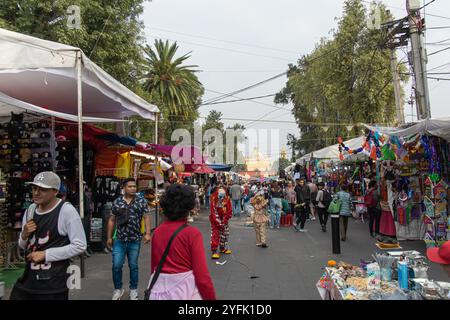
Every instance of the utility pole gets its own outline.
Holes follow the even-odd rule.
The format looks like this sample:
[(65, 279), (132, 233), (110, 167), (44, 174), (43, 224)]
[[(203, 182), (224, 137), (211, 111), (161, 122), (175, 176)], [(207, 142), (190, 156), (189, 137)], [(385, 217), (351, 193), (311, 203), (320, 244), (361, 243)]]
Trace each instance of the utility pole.
[(416, 93), (416, 98), (419, 112), (418, 115), (419, 120), (426, 119), (431, 117), (429, 96), (427, 76), (426, 65), (427, 67), (427, 55), (424, 46), (423, 35), (424, 25), (424, 21), (420, 16), (420, 11), (421, 5), (420, 0), (407, 0), (407, 6), (409, 17), (408, 16), (409, 24), (409, 31), (411, 42), (413, 66), (416, 83), (415, 89)]

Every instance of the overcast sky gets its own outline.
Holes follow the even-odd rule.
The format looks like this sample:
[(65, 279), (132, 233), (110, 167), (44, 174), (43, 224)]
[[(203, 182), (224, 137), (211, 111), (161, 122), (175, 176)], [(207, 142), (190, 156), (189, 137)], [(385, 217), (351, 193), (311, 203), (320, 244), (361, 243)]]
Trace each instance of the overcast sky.
[[(328, 36), (331, 29), (337, 26), (336, 18), (342, 15), (343, 0), (220, 0), (155, 0), (146, 3), (143, 17), (146, 35), (149, 43), (153, 43), (155, 37), (178, 41), (180, 55), (192, 51), (192, 57), (189, 62), (198, 65), (201, 71), (198, 75), (206, 90), (204, 101), (225, 93), (236, 91), (286, 71), (288, 63), (295, 63), (300, 56), (311, 52), (320, 38)], [(224, 120), (226, 126), (238, 122), (252, 129), (280, 129), (280, 148), (274, 144), (263, 151), (273, 158), (278, 158), (281, 147), (285, 145), (287, 132), (299, 136), (299, 131), (290, 112), (291, 106), (274, 106), (273, 97), (257, 100), (273, 106), (262, 105), (248, 101), (201, 107), (201, 116), (205, 117), (211, 109), (215, 109), (222, 112), (224, 118), (257, 119), (267, 115), (262, 119), (273, 121), (250, 123), (244, 120)], [(429, 81), (432, 117), (449, 116), (450, 105), (449, 101), (450, 81)], [(438, 0), (427, 7), (427, 13), (449, 17), (447, 19), (427, 15), (428, 27), (450, 26), (450, 1)], [(243, 98), (274, 94), (282, 89), (286, 81), (286, 77), (282, 77), (236, 96)], [(427, 43), (449, 40), (444, 42), (447, 46), (429, 45), (428, 53), (450, 46), (450, 29), (434, 29), (427, 31)], [(450, 72), (450, 50), (429, 57), (428, 69), (448, 63), (443, 67), (432, 72)], [(384, 0), (396, 17), (400, 18), (406, 15), (405, 0)], [(405, 110), (407, 121), (411, 121), (411, 108)], [(399, 52), (399, 59), (404, 58), (404, 53)], [(410, 87), (406, 87), (407, 94), (410, 95)]]

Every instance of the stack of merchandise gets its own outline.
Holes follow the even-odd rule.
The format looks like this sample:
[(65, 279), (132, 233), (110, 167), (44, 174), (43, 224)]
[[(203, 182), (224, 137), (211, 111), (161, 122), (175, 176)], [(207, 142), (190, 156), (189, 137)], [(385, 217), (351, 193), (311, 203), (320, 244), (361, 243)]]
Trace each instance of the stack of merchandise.
[(449, 299), (448, 294), (450, 287), (450, 283), (430, 281), (427, 274), (428, 268), (427, 260), (416, 251), (406, 251), (404, 252), (390, 252), (387, 254), (379, 254), (375, 255), (373, 261), (365, 261), (361, 260), (361, 266), (356, 266), (343, 262), (337, 263), (333, 261), (329, 261), (326, 271), (316, 285), (324, 300), (328, 291), (333, 299), (350, 300), (410, 300)]

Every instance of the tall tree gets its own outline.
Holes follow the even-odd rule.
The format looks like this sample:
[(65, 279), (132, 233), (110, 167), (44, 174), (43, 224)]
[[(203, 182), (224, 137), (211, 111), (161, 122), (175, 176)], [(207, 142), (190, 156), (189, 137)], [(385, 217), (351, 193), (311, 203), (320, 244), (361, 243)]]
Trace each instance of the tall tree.
[(201, 97), (205, 90), (196, 75), (195, 65), (185, 65), (186, 60), (190, 58), (190, 54), (186, 54), (180, 57), (175, 57), (178, 49), (177, 43), (170, 44), (168, 41), (155, 40), (154, 48), (147, 46), (145, 49), (146, 58), (144, 84), (144, 88), (151, 96), (152, 101), (160, 108), (162, 115), (161, 129), (167, 141), (170, 141), (170, 136), (175, 129), (188, 129), (192, 132), (194, 127), (194, 123), (198, 116), (198, 107), (201, 102)]
[[(81, 48), (86, 55), (120, 82), (135, 92), (140, 85), (138, 81), (142, 75), (143, 54), (142, 47), (144, 42), (143, 31), (144, 24), (139, 18), (143, 11), (143, 0), (60, 0), (56, 1), (50, 0), (3, 0), (0, 9), (0, 27), (48, 40), (59, 42)], [(72, 4), (80, 7), (80, 28), (68, 28), (68, 19), (70, 15), (67, 11)]]
[[(373, 30), (366, 28), (366, 9), (362, 4), (361, 0), (345, 0), (343, 16), (339, 21), (337, 30), (333, 32), (333, 39), (321, 39), (312, 53), (299, 60), (296, 65), (289, 65), (287, 85), (275, 97), (276, 102), (281, 103), (293, 102), (294, 106), (293, 114), (298, 124), (301, 134), (300, 141), (291, 137), (290, 143), (300, 155), (336, 143), (336, 137), (340, 135), (345, 138), (359, 135), (362, 129), (355, 125), (360, 122), (394, 124), (395, 120), (395, 102), (389, 51), (383, 47), (387, 40), (386, 31)], [(391, 20), (392, 16), (382, 5), (381, 10), (383, 21)]]

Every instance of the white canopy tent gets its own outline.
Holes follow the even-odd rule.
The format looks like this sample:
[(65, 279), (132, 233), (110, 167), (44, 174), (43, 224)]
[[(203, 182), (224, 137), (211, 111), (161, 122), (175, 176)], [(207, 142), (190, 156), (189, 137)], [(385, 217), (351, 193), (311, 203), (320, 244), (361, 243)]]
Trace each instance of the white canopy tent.
[[(148, 103), (128, 89), (95, 64), (78, 48), (9, 31), (4, 29), (0, 29), (0, 51), (2, 55), (0, 62), (0, 92), (19, 100), (47, 109), (77, 116), (79, 131), (78, 135), (79, 165), (79, 182), (80, 216), (84, 218), (83, 193), (83, 141), (82, 124), (84, 116), (120, 119), (126, 116), (139, 115), (148, 119), (157, 119), (158, 108)], [(155, 129), (157, 133), (157, 124)]]
[[(79, 118), (75, 115), (68, 114), (51, 110), (36, 106), (31, 104), (8, 96), (0, 92), (0, 118), (5, 117), (11, 116), (11, 113), (20, 113), (24, 112), (32, 114), (47, 116), (77, 122)], [(117, 122), (123, 120), (105, 118), (83, 117), (81, 121), (88, 123), (98, 123)]]
[[(296, 161), (297, 164), (302, 164), (306, 161), (313, 159), (311, 158), (320, 159), (338, 161), (340, 161), (339, 152), (339, 143), (331, 146), (315, 151), (305, 155)], [(357, 149), (363, 146), (365, 139), (364, 135), (360, 137), (345, 141), (344, 140), (344, 144), (351, 149)]]
[(422, 120), (418, 122), (404, 126), (403, 128), (399, 128), (377, 127), (368, 125), (364, 125), (367, 129), (391, 136), (404, 137), (410, 136), (418, 133), (423, 134), (427, 134), (439, 137), (446, 140), (450, 142), (450, 117), (443, 117), (445, 118), (430, 119)]

